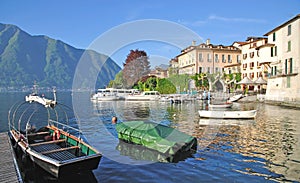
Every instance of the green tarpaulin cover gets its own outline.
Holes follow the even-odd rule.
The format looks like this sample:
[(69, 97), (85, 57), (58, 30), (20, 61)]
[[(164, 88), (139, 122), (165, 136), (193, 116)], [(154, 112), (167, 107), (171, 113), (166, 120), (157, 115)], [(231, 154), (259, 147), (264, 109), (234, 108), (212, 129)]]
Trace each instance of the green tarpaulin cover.
[(172, 128), (166, 126), (151, 122), (135, 121), (125, 122), (116, 124), (116, 129), (118, 133), (118, 138), (127, 142), (142, 145), (146, 147), (151, 149), (156, 150), (162, 153), (167, 153), (173, 155), (181, 151), (185, 151), (196, 150), (197, 146), (197, 139), (191, 136)]

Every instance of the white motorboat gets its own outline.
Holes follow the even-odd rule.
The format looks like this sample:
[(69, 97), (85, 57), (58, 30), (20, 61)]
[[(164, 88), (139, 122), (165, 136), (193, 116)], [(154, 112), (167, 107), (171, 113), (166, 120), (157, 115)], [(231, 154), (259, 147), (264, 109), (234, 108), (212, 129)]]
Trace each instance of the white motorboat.
[(103, 89), (98, 89), (97, 92), (98, 93), (96, 93), (91, 96), (91, 100), (98, 101), (110, 101), (119, 100), (120, 98), (116, 93), (109, 91), (111, 90)]
[(105, 89), (98, 89), (96, 93), (91, 96), (91, 100), (96, 101), (103, 101), (120, 100), (124, 100), (126, 96), (134, 93), (137, 92), (137, 89), (119, 89), (111, 88), (107, 88)]
[(251, 119), (256, 117), (257, 110), (239, 111), (232, 111), (208, 110), (200, 110), (198, 111), (201, 118), (211, 118), (228, 119)]
[(54, 98), (53, 100), (45, 98), (43, 95), (41, 96), (38, 95), (37, 87), (36, 83), (34, 86), (33, 84), (33, 92), (27, 96), (25, 96), (25, 101), (30, 103), (35, 102), (39, 103), (46, 107), (49, 107), (54, 108), (57, 103), (56, 98), (56, 91), (57, 90), (53, 89)]
[(155, 101), (160, 99), (160, 93), (157, 91), (145, 91), (141, 93), (137, 93), (131, 94), (125, 97), (125, 100), (132, 101)]

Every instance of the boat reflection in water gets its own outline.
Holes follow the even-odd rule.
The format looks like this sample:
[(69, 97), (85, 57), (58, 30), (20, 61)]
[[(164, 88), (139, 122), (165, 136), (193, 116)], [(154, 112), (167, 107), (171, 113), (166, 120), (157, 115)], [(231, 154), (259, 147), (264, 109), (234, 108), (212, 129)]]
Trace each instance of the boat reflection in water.
[(212, 119), (204, 118), (200, 118), (199, 121), (199, 125), (226, 125), (230, 126), (231, 125), (235, 126), (244, 125), (251, 125), (255, 123), (255, 120), (251, 119), (245, 119), (241, 120), (237, 119)]
[(157, 151), (153, 150), (150, 149), (140, 145), (125, 142), (121, 140), (120, 139), (116, 149), (119, 150), (121, 155), (128, 156), (133, 159), (136, 160), (141, 160), (159, 162), (171, 162), (176, 163), (180, 161), (183, 161), (188, 158), (193, 157), (193, 153), (195, 153), (195, 151), (189, 151), (178, 153), (174, 155), (171, 155), (167, 153), (161, 153)]

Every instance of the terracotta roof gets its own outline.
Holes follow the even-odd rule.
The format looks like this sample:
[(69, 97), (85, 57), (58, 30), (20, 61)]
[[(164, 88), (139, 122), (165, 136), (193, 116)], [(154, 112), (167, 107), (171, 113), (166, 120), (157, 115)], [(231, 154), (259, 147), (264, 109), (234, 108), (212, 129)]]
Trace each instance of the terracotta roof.
[(265, 34), (264, 36), (267, 36), (272, 33), (278, 30), (279, 29), (280, 29), (288, 24), (289, 24), (294, 21), (295, 21), (300, 18), (300, 14), (297, 15), (291, 19), (286, 22), (282, 24), (270, 31)]

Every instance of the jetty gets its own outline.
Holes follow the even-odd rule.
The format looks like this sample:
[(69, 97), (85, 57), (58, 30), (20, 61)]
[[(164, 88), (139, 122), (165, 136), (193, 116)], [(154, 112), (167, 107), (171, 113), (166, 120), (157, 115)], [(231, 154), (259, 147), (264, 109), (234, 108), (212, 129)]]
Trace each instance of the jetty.
[(23, 182), (20, 171), (18, 167), (14, 151), (13, 150), (10, 139), (8, 136), (9, 135), (5, 132), (1, 132), (3, 133), (0, 133), (0, 147), (2, 154), (1, 152), (0, 161), (0, 182), (18, 183), (22, 183)]

